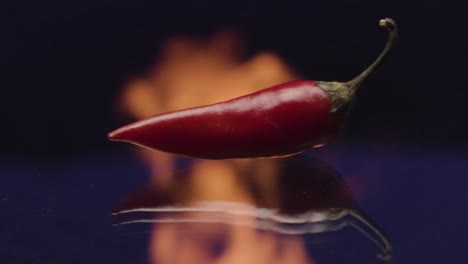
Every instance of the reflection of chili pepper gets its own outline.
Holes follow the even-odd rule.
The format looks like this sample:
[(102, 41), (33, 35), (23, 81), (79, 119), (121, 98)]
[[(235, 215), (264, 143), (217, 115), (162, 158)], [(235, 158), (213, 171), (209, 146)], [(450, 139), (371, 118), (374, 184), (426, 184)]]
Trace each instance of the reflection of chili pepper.
[(387, 18), (380, 21), (380, 25), (389, 31), (389, 39), (385, 48), (378, 58), (360, 75), (348, 82), (300, 81), (293, 81), (268, 88), (254, 93), (216, 104), (187, 109), (159, 115), (125, 126), (114, 131), (109, 134), (109, 140), (123, 141), (167, 152), (195, 157), (211, 159), (242, 158), (284, 156), (304, 151), (312, 147), (316, 147), (323, 144), (324, 138), (337, 129), (336, 112), (341, 108), (347, 105), (352, 98), (356, 90), (369, 75), (383, 60), (394, 43), (397, 35), (396, 25), (392, 19)]
[[(192, 165), (185, 170), (179, 171), (182, 177), (178, 177), (169, 187), (162, 190), (151, 183), (141, 187), (127, 195), (114, 206), (112, 212), (115, 225), (142, 224), (146, 223), (163, 224), (203, 223), (215, 229), (221, 225), (230, 225), (249, 226), (270, 233), (294, 235), (309, 235), (324, 234), (331, 231), (336, 232), (346, 227), (353, 229), (364, 235), (372, 241), (380, 248), (379, 257), (389, 261), (392, 256), (392, 246), (386, 233), (369, 217), (359, 207), (341, 174), (328, 164), (322, 161), (311, 158), (306, 155), (299, 155), (285, 159), (278, 163), (277, 181), (267, 183), (269, 188), (262, 188), (264, 183), (257, 182), (251, 177), (244, 178), (249, 182), (240, 186), (235, 184), (231, 188), (240, 191), (240, 196), (232, 195), (228, 201), (224, 201), (222, 192), (205, 189), (202, 196), (194, 195), (193, 189), (196, 185), (189, 183), (193, 180)], [(340, 240), (347, 236), (348, 232), (344, 232), (339, 236)], [(241, 178), (250, 174), (250, 172), (237, 174)], [(196, 232), (203, 237), (205, 232)], [(266, 172), (265, 176), (275, 176)], [(245, 203), (247, 197), (249, 202)]]

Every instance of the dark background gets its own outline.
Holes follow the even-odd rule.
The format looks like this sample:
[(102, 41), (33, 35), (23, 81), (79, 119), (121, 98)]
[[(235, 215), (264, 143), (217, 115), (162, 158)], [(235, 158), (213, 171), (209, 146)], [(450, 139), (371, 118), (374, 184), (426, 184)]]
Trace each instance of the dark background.
[(353, 77), (372, 61), (382, 48), (387, 36), (376, 24), (381, 17), (393, 17), (400, 26), (400, 38), (397, 46), (381, 69), (362, 87), (345, 135), (351, 141), (368, 141), (462, 145), (468, 142), (467, 102), (468, 94), (464, 76), (467, 68), (465, 14), (466, 4), (446, 1), (299, 1), (286, 2), (272, 1), (155, 1), (148, 3), (141, 1), (75, 1), (40, 1), (8, 2), (2, 4), (2, 39), (0, 43), (1, 109), (2, 117), (0, 154), (35, 155), (76, 154), (115, 148), (106, 139), (107, 132), (126, 122), (116, 118), (113, 100), (123, 81), (130, 76), (144, 72), (157, 56), (161, 41), (172, 35), (181, 34), (204, 36), (226, 27), (239, 28), (247, 38), (250, 55), (260, 50), (274, 50), (295, 69), (309, 79), (345, 81)]

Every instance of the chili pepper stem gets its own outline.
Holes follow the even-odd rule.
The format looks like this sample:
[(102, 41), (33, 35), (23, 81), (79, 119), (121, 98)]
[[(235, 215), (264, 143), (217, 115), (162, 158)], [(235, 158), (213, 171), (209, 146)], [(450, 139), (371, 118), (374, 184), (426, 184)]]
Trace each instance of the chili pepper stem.
[(355, 78), (347, 82), (334, 82), (320, 81), (316, 83), (319, 87), (326, 91), (329, 96), (331, 100), (332, 106), (332, 112), (335, 112), (344, 105), (346, 105), (352, 98), (355, 92), (361, 85), (374, 71), (384, 60), (388, 53), (394, 45), (398, 35), (397, 26), (393, 19), (389, 18), (379, 20), (379, 25), (386, 28), (389, 32), (389, 36), (385, 47), (380, 54), (371, 65)]
[(370, 75), (384, 60), (388, 53), (394, 45), (397, 38), (398, 33), (397, 26), (393, 19), (389, 18), (379, 20), (379, 25), (386, 28), (389, 32), (389, 37), (386, 45), (384, 49), (375, 61), (365, 70), (359, 75), (353, 79), (347, 82), (346, 85), (353, 91), (360, 87), (360, 86)]

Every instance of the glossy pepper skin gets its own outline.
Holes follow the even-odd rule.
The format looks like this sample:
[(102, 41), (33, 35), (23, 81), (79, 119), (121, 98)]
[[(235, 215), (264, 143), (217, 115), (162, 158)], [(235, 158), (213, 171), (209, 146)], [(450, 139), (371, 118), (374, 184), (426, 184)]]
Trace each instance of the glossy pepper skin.
[(396, 39), (396, 25), (392, 19), (382, 19), (379, 24), (389, 30), (390, 36), (385, 49), (372, 65), (356, 78), (346, 83), (317, 81), (308, 80), (287, 82), (243, 96), (223, 102), (158, 115), (127, 125), (109, 133), (109, 140), (123, 141), (166, 152), (193, 157), (211, 159), (278, 157), (292, 155), (324, 144), (326, 137), (336, 131), (339, 126), (336, 113), (350, 102), (356, 90), (367, 76), (381, 63)]

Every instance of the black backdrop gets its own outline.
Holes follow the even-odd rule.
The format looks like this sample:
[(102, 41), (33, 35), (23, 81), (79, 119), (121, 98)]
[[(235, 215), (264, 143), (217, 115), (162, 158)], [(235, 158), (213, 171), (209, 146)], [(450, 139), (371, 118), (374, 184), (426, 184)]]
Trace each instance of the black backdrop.
[(112, 107), (113, 99), (123, 80), (129, 76), (145, 71), (156, 55), (161, 41), (173, 34), (205, 35), (227, 26), (237, 27), (247, 36), (250, 52), (266, 49), (276, 51), (298, 71), (308, 78), (326, 80), (347, 80), (364, 68), (380, 51), (387, 35), (376, 25), (379, 18), (392, 16), (398, 23), (401, 31), (398, 45), (382, 68), (362, 87), (345, 136), (350, 140), (368, 140), (390, 142), (445, 144), (465, 144), (468, 140), (467, 108), (468, 92), (464, 78), (467, 69), (465, 12), (467, 4), (444, 1), (327, 1), (207, 1), (155, 1), (151, 2), (94, 0), (82, 1), (28, 1), (2, 3), (2, 35), (0, 44), (1, 112), (1, 154), (53, 154), (74, 153), (111, 149), (114, 145), (107, 142), (106, 133), (124, 122), (115, 118)]

